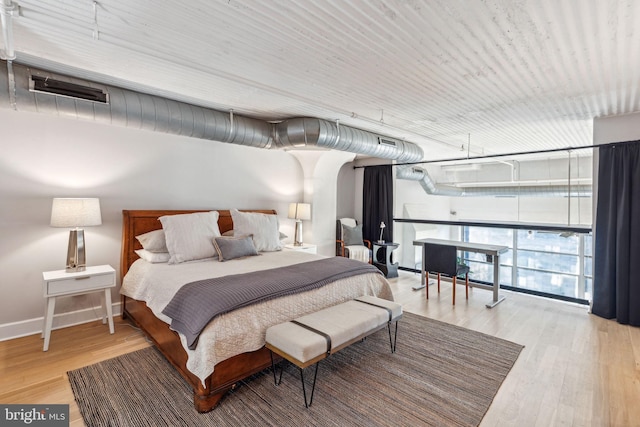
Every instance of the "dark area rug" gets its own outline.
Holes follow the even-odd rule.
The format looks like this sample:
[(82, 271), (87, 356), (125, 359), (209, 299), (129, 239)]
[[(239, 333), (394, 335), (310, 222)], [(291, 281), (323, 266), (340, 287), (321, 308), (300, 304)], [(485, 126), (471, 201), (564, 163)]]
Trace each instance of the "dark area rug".
[[(217, 408), (206, 414), (198, 414), (193, 407), (193, 393), (189, 386), (155, 348), (148, 348), (76, 370), (67, 372), (74, 395), (87, 426), (266, 426), (478, 426), (501, 385), (524, 346), (490, 336), (405, 312), (399, 324), (397, 352), (390, 353), (388, 332), (384, 329), (322, 361), (319, 370), (313, 405), (308, 410), (304, 405), (298, 368), (286, 362), (282, 384), (276, 388), (270, 369), (247, 379), (225, 397)], [(309, 391), (314, 369), (310, 367), (305, 372)]]

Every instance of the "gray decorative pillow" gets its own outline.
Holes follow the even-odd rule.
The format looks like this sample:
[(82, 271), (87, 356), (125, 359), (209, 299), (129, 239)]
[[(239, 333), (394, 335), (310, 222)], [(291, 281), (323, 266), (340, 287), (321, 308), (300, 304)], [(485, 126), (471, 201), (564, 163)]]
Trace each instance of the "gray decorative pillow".
[(259, 255), (254, 244), (252, 235), (245, 235), (243, 236), (223, 236), (214, 238), (213, 243), (219, 257), (219, 260), (223, 262), (229, 260)]
[(359, 224), (354, 227), (351, 227), (343, 225), (343, 239), (345, 246), (356, 245), (364, 245), (362, 231), (362, 224)]
[[(229, 230), (223, 233), (222, 232), (222, 236), (234, 236), (234, 230)], [(279, 232), (279, 236), (280, 240), (284, 240), (285, 239), (289, 237), (285, 234), (281, 232)]]

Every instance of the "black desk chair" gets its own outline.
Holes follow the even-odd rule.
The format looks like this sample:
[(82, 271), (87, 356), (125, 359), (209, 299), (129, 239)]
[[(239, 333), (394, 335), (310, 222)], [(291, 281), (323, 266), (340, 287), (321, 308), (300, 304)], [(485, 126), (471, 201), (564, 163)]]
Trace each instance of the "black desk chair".
[[(458, 265), (457, 258), (457, 248), (453, 246), (425, 244), (425, 272), (430, 272), (437, 273), (437, 278), (438, 292), (440, 292), (440, 277), (441, 273), (452, 277), (452, 295), (453, 305), (455, 305), (456, 293), (456, 279), (458, 275), (465, 274), (465, 287), (466, 297), (468, 300), (468, 280), (469, 266)], [(428, 279), (427, 277), (426, 298), (429, 299), (428, 288)]]

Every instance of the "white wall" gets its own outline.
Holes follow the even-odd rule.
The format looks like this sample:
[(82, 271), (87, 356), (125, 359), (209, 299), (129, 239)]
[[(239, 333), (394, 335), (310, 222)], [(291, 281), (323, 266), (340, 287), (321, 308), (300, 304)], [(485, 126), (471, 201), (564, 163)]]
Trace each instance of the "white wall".
[(337, 194), (336, 218), (350, 217), (355, 218), (355, 199), (362, 198), (362, 194), (360, 191), (356, 197), (355, 182), (356, 173), (353, 162), (349, 162), (341, 167), (338, 175)]
[(340, 171), (343, 165), (352, 161), (355, 157), (355, 153), (333, 150), (315, 149), (289, 150), (298, 160), (302, 167), (304, 175), (304, 201), (311, 204), (311, 220), (307, 226), (303, 228), (304, 241), (316, 244), (318, 254), (328, 256), (335, 256), (335, 223), (337, 208), (337, 191)]
[[(39, 114), (22, 113), (0, 109), (0, 272), (0, 339), (10, 336), (14, 330), (21, 334), (39, 332), (44, 309), (42, 290), (42, 271), (64, 269), (69, 230), (49, 227), (52, 197), (100, 197), (104, 225), (85, 229), (88, 265), (109, 264), (119, 270), (121, 234), (121, 210), (129, 209), (273, 208), (279, 212), (281, 231), (293, 237), (293, 221), (286, 217), (289, 203), (303, 199), (303, 174), (300, 164), (292, 155), (283, 151), (260, 149), (78, 121)], [(100, 304), (97, 295), (60, 299), (55, 313), (86, 310), (93, 319), (92, 307)], [(119, 300), (117, 289), (113, 291), (114, 302)], [(58, 318), (54, 322), (54, 326), (66, 320)]]
[(623, 115), (596, 118), (594, 120), (594, 144), (599, 145), (614, 142), (632, 141), (640, 139), (640, 112)]

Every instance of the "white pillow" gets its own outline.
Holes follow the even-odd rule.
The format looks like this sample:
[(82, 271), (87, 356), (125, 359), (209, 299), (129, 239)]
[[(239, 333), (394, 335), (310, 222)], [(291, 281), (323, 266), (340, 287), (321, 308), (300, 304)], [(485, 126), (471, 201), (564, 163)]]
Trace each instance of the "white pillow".
[(141, 258), (146, 261), (152, 263), (167, 263), (170, 258), (170, 254), (167, 252), (151, 252), (147, 250), (143, 249), (138, 249), (140, 250), (135, 250), (136, 254)]
[(170, 255), (169, 264), (175, 264), (192, 260), (216, 257), (217, 253), (213, 244), (213, 238), (221, 236), (217, 223), (219, 215), (217, 211), (211, 211), (209, 212), (204, 212), (163, 216), (159, 218), (162, 224), (165, 235), (167, 248)]
[(165, 253), (169, 251), (166, 246), (165, 235), (163, 230), (159, 229), (160, 230), (154, 230), (135, 237), (141, 244), (144, 249), (150, 252), (161, 253)]
[(282, 249), (282, 244), (280, 240), (279, 224), (277, 215), (259, 213), (241, 212), (236, 209), (232, 209), (231, 212), (234, 233), (237, 235), (253, 235), (254, 243), (257, 251), (262, 252), (277, 251)]

